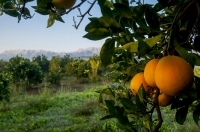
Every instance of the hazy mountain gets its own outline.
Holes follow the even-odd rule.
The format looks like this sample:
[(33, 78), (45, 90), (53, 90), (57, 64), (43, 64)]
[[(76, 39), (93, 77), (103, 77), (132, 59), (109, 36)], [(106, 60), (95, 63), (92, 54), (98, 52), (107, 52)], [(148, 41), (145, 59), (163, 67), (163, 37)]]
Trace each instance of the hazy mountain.
[(90, 48), (82, 49), (78, 49), (77, 51), (71, 52), (57, 52), (41, 50), (20, 50), (22, 49), (18, 50), (7, 50), (1, 53), (0, 54), (0, 59), (6, 60), (10, 60), (9, 59), (16, 56), (16, 55), (23, 56), (21, 57), (32, 59), (32, 57), (36, 57), (38, 55), (42, 55), (42, 54), (46, 56), (47, 56), (48, 59), (51, 59), (52, 56), (54, 56), (58, 55), (62, 57), (63, 56), (67, 54), (68, 55), (70, 55), (70, 57), (76, 57), (74, 58), (80, 57), (84, 57), (93, 56), (95, 54), (99, 55), (100, 51), (100, 48), (94, 47), (88, 47)]

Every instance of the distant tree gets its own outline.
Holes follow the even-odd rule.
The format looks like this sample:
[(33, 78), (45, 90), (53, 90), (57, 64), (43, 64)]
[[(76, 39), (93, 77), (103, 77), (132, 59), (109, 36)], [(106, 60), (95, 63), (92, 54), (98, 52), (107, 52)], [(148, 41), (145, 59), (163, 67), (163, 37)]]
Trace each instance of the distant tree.
[(16, 83), (20, 82), (24, 82), (26, 83), (26, 87), (30, 87), (33, 83), (35, 85), (41, 83), (43, 79), (43, 73), (40, 66), (36, 63), (34, 62), (30, 62), (30, 60), (26, 58), (21, 57), (17, 55), (16, 57), (11, 58), (6, 66), (6, 71), (11, 74), (11, 79), (12, 83), (16, 84)]
[(85, 70), (91, 69), (90, 68), (90, 64), (88, 63), (89, 62), (81, 59), (77, 59), (79, 60), (72, 60), (72, 62), (68, 63), (65, 67), (65, 71), (67, 75), (71, 75), (76, 77), (77, 79), (77, 80), (81, 78), (82, 77), (88, 77), (88, 74), (85, 74)]
[(0, 72), (4, 71), (5, 70), (5, 66), (8, 62), (1, 59), (0, 62)]
[(63, 73), (64, 75), (65, 71), (65, 68), (66, 64), (70, 63), (71, 61), (70, 55), (66, 55), (68, 54), (64, 55), (65, 56), (61, 57), (60, 68), (61, 66), (61, 73)]
[(53, 56), (50, 61), (49, 69), (47, 79), (47, 81), (51, 83), (52, 84), (60, 84), (60, 82), (62, 78), (60, 63), (61, 63), (61, 57), (59, 56)]
[(10, 100), (10, 89), (9, 91), (10, 87), (10, 75), (4, 72), (0, 72), (0, 103), (1, 101), (5, 101), (9, 102)]
[(49, 61), (46, 56), (42, 54), (42, 56), (40, 55), (37, 56), (32, 58), (33, 63), (34, 62), (37, 62), (41, 68), (43, 72), (43, 73), (47, 73), (49, 68)]

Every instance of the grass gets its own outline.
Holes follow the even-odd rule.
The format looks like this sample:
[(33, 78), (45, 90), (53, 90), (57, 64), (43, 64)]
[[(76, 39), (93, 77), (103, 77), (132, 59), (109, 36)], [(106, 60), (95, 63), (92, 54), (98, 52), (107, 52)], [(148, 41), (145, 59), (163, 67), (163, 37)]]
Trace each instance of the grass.
[(9, 104), (1, 104), (0, 109), (0, 128), (1, 132), (26, 132), (24, 131), (33, 132), (42, 132), (40, 131), (49, 132), (54, 132), (67, 131), (69, 130), (74, 131), (89, 132), (99, 128), (106, 122), (98, 120), (100, 119), (104, 113), (97, 102), (98, 95), (95, 91), (104, 85), (99, 85), (98, 87), (94, 87), (94, 85), (90, 85), (90, 87), (85, 87), (84, 92), (62, 92), (65, 90), (61, 88), (56, 94), (51, 92), (49, 88), (44, 88), (40, 90), (38, 95), (30, 95), (25, 93), (23, 94), (17, 94), (13, 95)]
[[(0, 104), (0, 131), (3, 132), (66, 132), (70, 131), (77, 132), (92, 132), (96, 130), (94, 129), (105, 128), (106, 124), (114, 130), (114, 132), (122, 132), (116, 126), (116, 120), (105, 120), (101, 121), (100, 119), (104, 116), (105, 112), (100, 107), (98, 101), (98, 94), (94, 91), (104, 88), (109, 84), (104, 83), (100, 83), (82, 84), (82, 92), (78, 92), (78, 90), (71, 87), (72, 86), (69, 82), (67, 85), (61, 85), (59, 89), (56, 93), (52, 91), (52, 88), (50, 88), (46, 85), (40, 89), (38, 94), (28, 94), (23, 91), (21, 92), (17, 92), (15, 91), (11, 97), (10, 103), (6, 104)], [(199, 132), (200, 128), (196, 126), (192, 118), (192, 114), (188, 114), (187, 120), (184, 125), (180, 125), (175, 122), (175, 111), (171, 111), (169, 107), (161, 107), (164, 122), (159, 132)]]

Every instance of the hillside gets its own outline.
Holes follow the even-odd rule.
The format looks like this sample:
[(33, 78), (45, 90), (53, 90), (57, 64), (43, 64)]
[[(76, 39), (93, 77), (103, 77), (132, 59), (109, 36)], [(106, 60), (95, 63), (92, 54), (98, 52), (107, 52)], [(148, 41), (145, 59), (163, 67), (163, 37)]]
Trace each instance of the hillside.
[(81, 57), (89, 57), (94, 55), (95, 54), (99, 55), (100, 51), (100, 48), (96, 47), (89, 47), (85, 49), (78, 49), (77, 51), (69, 52), (57, 52), (41, 50), (20, 50), (22, 49), (14, 50), (7, 50), (1, 53), (0, 54), (0, 59), (4, 60), (8, 60), (13, 57), (17, 55), (22, 56), (22, 57), (32, 59), (32, 57), (34, 57), (38, 55), (42, 55), (42, 54), (46, 56), (47, 56), (48, 59), (51, 59), (52, 56), (54, 56), (58, 55), (62, 57), (63, 56), (67, 54), (67, 55), (71, 55), (69, 56), (74, 58)]

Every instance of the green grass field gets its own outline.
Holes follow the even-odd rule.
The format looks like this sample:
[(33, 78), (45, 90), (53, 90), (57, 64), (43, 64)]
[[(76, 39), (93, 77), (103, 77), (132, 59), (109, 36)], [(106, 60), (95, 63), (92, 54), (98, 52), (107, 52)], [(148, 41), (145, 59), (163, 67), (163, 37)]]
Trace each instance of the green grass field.
[[(106, 123), (116, 132), (122, 131), (116, 128), (116, 123), (115, 119), (109, 120), (100, 121), (100, 118), (104, 116), (105, 112), (100, 106), (98, 102), (98, 94), (94, 91), (107, 87), (108, 83), (103, 83), (86, 83), (82, 84), (82, 92), (75, 89), (69, 85), (65, 87), (60, 87), (56, 93), (51, 90), (52, 88), (45, 87), (41, 88), (37, 94), (35, 93), (16, 92), (12, 94), (10, 103), (0, 105), (0, 131), (3, 132), (70, 132), (70, 130), (73, 132), (93, 132), (97, 129), (104, 127)], [(178, 125), (175, 121), (174, 117), (174, 112), (171, 111), (169, 107), (162, 108), (164, 122), (160, 131), (161, 132), (199, 132), (200, 130), (195, 124), (190, 113), (188, 116), (188, 121), (183, 125)]]

